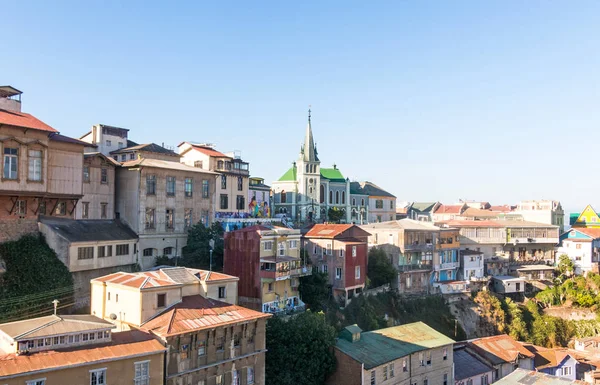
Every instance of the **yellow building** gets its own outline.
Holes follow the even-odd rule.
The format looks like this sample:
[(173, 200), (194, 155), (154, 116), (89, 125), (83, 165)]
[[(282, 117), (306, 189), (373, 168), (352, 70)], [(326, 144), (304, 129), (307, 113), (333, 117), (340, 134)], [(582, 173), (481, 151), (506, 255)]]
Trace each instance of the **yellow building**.
[(572, 227), (600, 228), (600, 218), (596, 212), (591, 205), (587, 205), (583, 211), (572, 225)]

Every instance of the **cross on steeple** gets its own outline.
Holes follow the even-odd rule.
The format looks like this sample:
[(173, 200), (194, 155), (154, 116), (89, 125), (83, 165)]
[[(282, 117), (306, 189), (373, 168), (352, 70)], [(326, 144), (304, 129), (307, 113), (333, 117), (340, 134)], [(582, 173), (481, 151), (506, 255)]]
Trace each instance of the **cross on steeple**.
[(309, 105), (308, 116), (308, 120), (310, 123), (311, 117), (311, 105)]

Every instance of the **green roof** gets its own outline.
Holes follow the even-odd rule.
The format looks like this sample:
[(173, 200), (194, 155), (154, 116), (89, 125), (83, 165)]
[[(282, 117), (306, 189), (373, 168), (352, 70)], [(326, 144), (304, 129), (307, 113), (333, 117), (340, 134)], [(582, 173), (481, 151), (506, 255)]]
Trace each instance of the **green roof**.
[(416, 210), (422, 212), (430, 212), (436, 204), (438, 202), (414, 202), (410, 207), (411, 209)]
[(337, 348), (355, 360), (364, 364), (365, 369), (370, 369), (423, 350), (431, 349), (453, 344), (455, 341), (438, 332), (421, 321), (413, 323), (367, 332), (361, 333), (360, 340), (353, 343), (345, 339), (339, 338), (336, 343)]
[(296, 181), (296, 167), (295, 165), (289, 169), (282, 177), (280, 177), (278, 181)]
[(340, 170), (336, 168), (321, 168), (320, 171), (321, 177), (322, 177), (329, 180), (333, 182), (345, 182), (346, 180), (343, 176)]

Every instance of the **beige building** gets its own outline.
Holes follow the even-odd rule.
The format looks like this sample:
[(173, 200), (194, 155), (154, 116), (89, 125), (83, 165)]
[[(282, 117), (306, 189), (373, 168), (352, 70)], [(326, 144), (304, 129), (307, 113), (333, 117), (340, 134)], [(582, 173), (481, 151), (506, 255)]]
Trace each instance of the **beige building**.
[(527, 200), (519, 202), (514, 213), (520, 215), (525, 221), (541, 223), (551, 225), (558, 226), (561, 234), (564, 232), (564, 211), (560, 202), (552, 200)]
[(163, 385), (164, 359), (166, 348), (150, 334), (140, 331), (113, 333), (114, 327), (111, 323), (90, 315), (52, 315), (43, 317), (8, 323), (0, 324), (0, 383), (8, 385), (73, 385), (92, 384), (97, 385), (116, 384)]
[(75, 219), (114, 219), (115, 205), (115, 180), (116, 168), (121, 165), (111, 158), (104, 155), (98, 152), (86, 152), (84, 156), (83, 173), (83, 196), (76, 208)]
[(133, 142), (128, 141), (128, 129), (112, 126), (101, 124), (95, 124), (89, 132), (80, 137), (80, 140), (95, 145), (95, 151), (99, 152), (107, 157), (113, 151), (131, 146)]
[(198, 144), (187, 142), (183, 142), (178, 146), (182, 163), (197, 168), (218, 173), (218, 175), (215, 179), (216, 183), (215, 217), (220, 220), (225, 220), (229, 218), (243, 218), (247, 217), (249, 211), (247, 199), (249, 192), (249, 164), (243, 161), (239, 155), (235, 153), (229, 153), (225, 154), (215, 150), (214, 145), (206, 144)]
[(213, 213), (214, 185), (215, 173), (180, 163), (178, 155), (171, 156), (172, 161), (151, 158), (158, 153), (142, 151), (135, 160), (125, 162), (117, 169), (116, 186), (116, 216), (130, 226), (139, 236), (139, 247), (140, 257), (138, 261), (143, 270), (153, 267), (157, 256), (166, 256), (170, 257), (181, 256), (181, 249), (187, 244), (187, 232), (190, 227), (200, 222), (206, 225), (212, 223)]
[(345, 328), (336, 343), (335, 354), (337, 361), (336, 369), (327, 382), (328, 384), (361, 385), (410, 385), (414, 384), (435, 385), (450, 385), (454, 383), (453, 362), (453, 340), (443, 335), (421, 322), (417, 322), (364, 333), (358, 326), (354, 325)]

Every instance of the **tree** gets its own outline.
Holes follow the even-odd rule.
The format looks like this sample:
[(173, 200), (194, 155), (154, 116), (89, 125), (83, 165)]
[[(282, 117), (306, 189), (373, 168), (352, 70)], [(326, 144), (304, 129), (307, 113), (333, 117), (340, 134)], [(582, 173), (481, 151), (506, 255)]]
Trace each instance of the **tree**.
[(268, 321), (266, 329), (266, 383), (281, 385), (303, 385), (324, 384), (327, 376), (334, 371), (336, 362), (333, 350), (336, 335), (335, 329), (327, 324), (324, 314), (308, 311), (285, 320), (279, 317), (273, 317)]
[(391, 284), (397, 277), (398, 273), (390, 261), (390, 260), (386, 253), (383, 249), (373, 248), (369, 251), (368, 258), (367, 275), (370, 281), (371, 287), (378, 287), (387, 284)]
[(216, 222), (207, 228), (200, 222), (190, 228), (188, 232), (188, 237), (187, 244), (182, 250), (182, 258), (181, 265), (188, 267), (205, 269), (209, 269), (210, 252), (209, 254), (211, 238), (215, 242), (212, 256), (213, 264), (212, 263), (213, 270), (221, 271), (223, 267), (223, 239), (224, 231), (220, 223)]
[(508, 323), (509, 335), (515, 339), (520, 341), (524, 341), (529, 338), (527, 326), (523, 316), (523, 312), (517, 303), (506, 297), (505, 301), (506, 307), (506, 311), (510, 320)]
[(560, 255), (558, 264), (557, 269), (560, 274), (562, 282), (563, 281), (567, 278), (569, 278), (573, 275), (575, 268), (574, 263), (567, 254), (563, 254), (561, 255)]
[(302, 299), (314, 313), (323, 310), (326, 303), (329, 297), (330, 289), (327, 273), (313, 272), (312, 275), (306, 276), (300, 278), (299, 292)]
[(328, 209), (328, 221), (334, 223), (340, 223), (340, 222), (345, 216), (345, 210), (343, 209), (338, 209), (337, 207), (333, 207)]
[(488, 291), (479, 291), (474, 300), (480, 307), (482, 320), (486, 322), (486, 324), (491, 326), (498, 332), (503, 333), (506, 327), (505, 320), (506, 312), (502, 309), (502, 305), (499, 299)]

